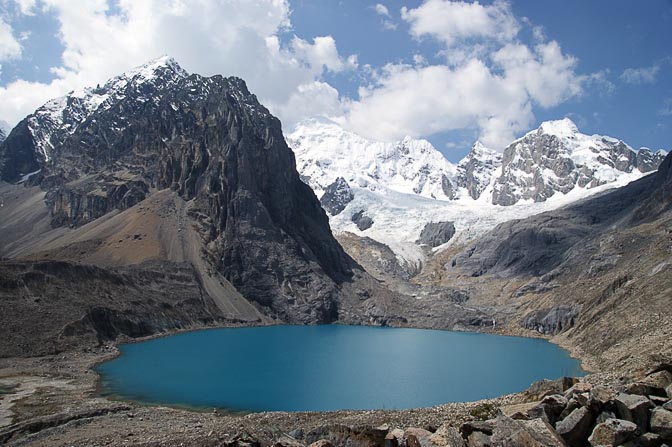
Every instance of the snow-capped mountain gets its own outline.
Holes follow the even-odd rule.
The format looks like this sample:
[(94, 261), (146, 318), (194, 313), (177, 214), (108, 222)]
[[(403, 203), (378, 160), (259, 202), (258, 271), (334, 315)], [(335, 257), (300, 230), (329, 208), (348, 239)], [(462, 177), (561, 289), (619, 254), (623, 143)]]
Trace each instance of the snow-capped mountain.
[(636, 151), (622, 141), (606, 136), (582, 134), (570, 119), (566, 118), (562, 120), (545, 122), (537, 129), (528, 133), (508, 146), (504, 151), (501, 172), (494, 185), (491, 203), (499, 205), (512, 205), (521, 200), (531, 200), (535, 202), (542, 202), (557, 193), (565, 194), (576, 187), (588, 189), (615, 181), (625, 174), (643, 174), (655, 170), (667, 154), (663, 151), (654, 153), (645, 148)]
[[(48, 162), (51, 156), (51, 150), (71, 134), (93, 113), (100, 109), (104, 110), (112, 108), (121, 100), (128, 96), (147, 101), (151, 99), (145, 94), (151, 92), (156, 95), (157, 91), (167, 90), (174, 86), (179, 79), (188, 77), (188, 73), (181, 68), (171, 57), (163, 56), (111, 79), (101, 87), (89, 88), (72, 92), (65, 96), (51, 100), (34, 112), (27, 120), (27, 124), (36, 146), (36, 153), (41, 157), (41, 161)], [(124, 123), (113, 123), (122, 127)]]
[(296, 154), (298, 169), (304, 179), (320, 197), (328, 187), (341, 177), (350, 185), (374, 191), (382, 192), (386, 190), (442, 200), (449, 200), (455, 198), (456, 190), (455, 180), (457, 171), (456, 166), (451, 163), (426, 140), (417, 140), (407, 137), (401, 141), (390, 143), (372, 141), (346, 131), (333, 122), (323, 119), (309, 119), (298, 124), (292, 133), (286, 136), (287, 142)]
[(472, 199), (477, 200), (485, 190), (489, 187), (496, 172), (501, 166), (502, 162), (502, 154), (484, 146), (478, 140), (473, 146), (471, 151), (465, 158), (461, 160), (457, 167), (458, 173), (457, 183), (460, 188), (464, 188), (468, 194)]
[[(427, 141), (407, 138), (395, 143), (387, 143), (371, 141), (344, 130), (334, 123), (326, 120), (309, 120), (301, 123), (286, 138), (297, 157), (297, 167), (303, 178), (315, 191), (329, 215), (332, 228), (337, 231), (347, 231), (369, 237), (390, 246), (402, 261), (416, 263), (425, 258), (426, 250), (418, 246), (419, 235), (428, 223), (453, 222), (456, 234), (448, 243), (434, 249), (438, 250), (457, 241), (471, 240), (498, 223), (554, 209), (606, 189), (624, 185), (656, 169), (665, 156), (665, 151), (653, 152), (645, 148), (636, 151), (622, 141), (610, 137), (582, 134), (570, 119), (545, 122), (538, 128), (512, 143), (501, 153), (476, 142), (467, 156), (456, 165), (451, 163)], [(360, 224), (363, 217), (367, 219), (366, 229)]]
[(4, 141), (4, 140), (9, 133), (11, 129), (8, 123), (2, 120), (0, 120), (0, 142)]

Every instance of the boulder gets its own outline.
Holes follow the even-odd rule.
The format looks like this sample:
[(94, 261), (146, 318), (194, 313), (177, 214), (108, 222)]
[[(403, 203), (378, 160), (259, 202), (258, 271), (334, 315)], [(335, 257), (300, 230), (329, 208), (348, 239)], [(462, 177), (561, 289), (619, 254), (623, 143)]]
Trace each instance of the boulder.
[(430, 440), (432, 433), (424, 429), (411, 427), (406, 429), (404, 434), (406, 441), (406, 445), (409, 447), (430, 447), (433, 445)]
[(565, 419), (568, 415), (569, 416), (573, 411), (585, 405), (581, 405), (577, 399), (573, 397), (573, 398), (569, 399), (567, 405), (560, 415), (558, 419), (561, 420)]
[(578, 383), (578, 379), (571, 377), (564, 377), (554, 380), (542, 380), (534, 383), (524, 392), (534, 400), (539, 400), (549, 395), (563, 393), (571, 388)]
[(549, 420), (553, 424), (557, 421), (562, 413), (565, 409), (568, 403), (567, 399), (562, 395), (556, 394), (545, 397), (542, 401), (541, 404), (545, 406)]
[(616, 415), (613, 412), (609, 411), (602, 411), (598, 416), (596, 420), (596, 424), (598, 424), (604, 422), (609, 419), (617, 419)]
[(433, 222), (427, 223), (421, 232), (419, 238), (415, 243), (427, 245), (431, 247), (437, 247), (449, 241), (454, 235), (456, 230), (453, 221), (446, 221), (444, 222)]
[(360, 231), (364, 231), (370, 228), (374, 223), (373, 219), (366, 215), (362, 209), (352, 215), (351, 220), (357, 227)]
[(659, 396), (666, 396), (667, 394), (665, 388), (661, 388), (655, 384), (649, 383), (643, 381), (639, 381), (627, 385), (625, 391), (629, 394), (641, 395), (648, 396), (654, 395)]
[(458, 430), (446, 424), (444, 424), (438, 428), (436, 432), (430, 436), (430, 441), (433, 446), (442, 447), (464, 447), (465, 443), (460, 434)]
[(589, 393), (592, 388), (592, 384), (585, 382), (578, 382), (565, 391), (564, 395), (568, 400), (578, 394), (582, 394)]
[(672, 411), (671, 411), (659, 407), (654, 409), (651, 413), (650, 427), (652, 432), (660, 435), (663, 440), (667, 442), (672, 442)]
[(591, 446), (605, 446), (609, 445), (616, 446), (624, 443), (633, 439), (637, 436), (638, 430), (637, 425), (629, 421), (617, 419), (607, 419), (606, 421), (597, 425), (588, 439)]
[(403, 430), (397, 428), (392, 430), (388, 432), (384, 439), (384, 447), (404, 447), (406, 446), (404, 434)]
[(384, 444), (385, 438), (388, 432), (386, 429), (366, 425), (358, 426), (350, 426), (339, 424), (320, 425), (306, 433), (305, 438), (305, 444), (310, 444), (324, 439), (334, 445), (347, 445), (351, 447), (367, 447), (373, 445), (378, 446)]
[(542, 419), (537, 419), (525, 421), (521, 420), (517, 421), (505, 416), (499, 416), (495, 422), (495, 429), (491, 439), (493, 445), (498, 446), (537, 447), (565, 447), (566, 445), (562, 438), (553, 430), (552, 426)]
[(477, 431), (470, 434), (467, 438), (467, 447), (493, 447), (493, 443), (488, 435), (482, 432)]
[(588, 404), (590, 408), (594, 413), (598, 413), (604, 410), (612, 410), (614, 406), (613, 399), (617, 396), (613, 389), (603, 386), (594, 386), (591, 390)]
[(617, 415), (622, 419), (635, 423), (642, 432), (646, 431), (648, 425), (649, 415), (649, 410), (653, 405), (649, 399), (643, 396), (620, 393), (614, 401), (616, 405)]
[(479, 432), (484, 433), (488, 435), (492, 435), (494, 428), (494, 420), (489, 420), (487, 421), (470, 421), (466, 422), (461, 426), (460, 431), (464, 438), (468, 438), (471, 434), (475, 432)]
[(645, 434), (623, 444), (623, 447), (661, 447), (663, 442), (663, 441), (659, 435), (652, 433), (645, 433)]
[(648, 396), (649, 400), (651, 401), (653, 405), (658, 406), (662, 406), (668, 402), (670, 398), (660, 396), (650, 395), (652, 396)]
[(556, 424), (556, 431), (567, 443), (567, 444), (572, 446), (577, 445), (581, 445), (589, 435), (593, 417), (589, 410), (585, 407), (580, 407), (571, 412), (570, 415)]
[(672, 411), (672, 400), (669, 400), (661, 406), (668, 411)]

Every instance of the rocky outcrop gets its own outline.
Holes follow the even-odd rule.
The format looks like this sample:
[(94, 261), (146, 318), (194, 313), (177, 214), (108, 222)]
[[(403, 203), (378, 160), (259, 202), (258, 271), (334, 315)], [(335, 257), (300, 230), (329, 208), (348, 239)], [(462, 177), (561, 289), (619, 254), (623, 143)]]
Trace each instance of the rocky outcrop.
[(360, 231), (364, 231), (370, 228), (374, 223), (372, 218), (365, 214), (364, 210), (360, 210), (351, 216), (351, 220), (357, 227)]
[(502, 154), (496, 151), (487, 148), (477, 141), (468, 155), (458, 164), (457, 171), (458, 172), (457, 181), (458, 186), (466, 189), (470, 197), (475, 200), (479, 198), (481, 194), (488, 186), (497, 169), (501, 167), (502, 159)]
[(570, 328), (573, 327), (579, 315), (580, 308), (577, 306), (568, 306), (562, 305), (547, 309), (539, 310), (526, 315), (522, 323), (523, 327), (545, 334), (557, 334)]
[[(659, 400), (651, 396), (632, 395), (625, 393), (618, 394), (612, 386), (593, 386), (586, 382), (579, 382), (571, 386), (567, 382), (560, 388), (541, 385), (549, 390), (541, 402), (524, 413), (517, 413), (512, 418), (502, 415), (486, 421), (464, 423), (460, 430), (468, 446), (589, 446), (617, 445), (638, 446), (661, 445), (672, 440), (672, 413), (663, 407), (671, 396)], [(660, 385), (667, 383), (666, 378)]]
[(443, 222), (433, 222), (427, 223), (421, 232), (419, 237), (416, 243), (427, 245), (431, 247), (437, 247), (449, 241), (455, 235), (455, 227), (454, 222), (448, 221)]
[(115, 209), (122, 210), (129, 208), (145, 199), (150, 190), (146, 182), (140, 181), (131, 181), (125, 182), (114, 179), (95, 179), (72, 187), (68, 186), (57, 187), (48, 191), (45, 200), (52, 216), (51, 223), (52, 227), (68, 226), (77, 227), (101, 217)]
[(40, 169), (36, 155), (36, 149), (34, 141), (27, 124), (24, 120), (15, 127), (12, 131), (0, 144), (0, 180), (11, 182), (17, 182), (22, 176)]
[(641, 148), (637, 151), (636, 160), (636, 165), (639, 170), (645, 173), (653, 171), (657, 169), (665, 158), (666, 153), (662, 151), (653, 152), (647, 148)]
[(354, 199), (354, 195), (347, 182), (342, 177), (338, 177), (335, 181), (326, 188), (323, 196), (321, 197), (320, 202), (322, 206), (327, 212), (333, 216), (340, 214), (350, 202)]

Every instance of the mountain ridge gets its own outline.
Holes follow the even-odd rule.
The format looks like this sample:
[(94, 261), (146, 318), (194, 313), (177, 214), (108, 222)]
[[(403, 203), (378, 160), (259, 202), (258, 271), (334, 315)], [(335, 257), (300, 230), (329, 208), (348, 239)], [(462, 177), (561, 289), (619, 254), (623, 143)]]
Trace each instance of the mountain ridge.
[[(4, 180), (1, 218), (0, 255), (19, 260), (49, 259), (91, 263), (105, 269), (136, 265), (141, 271), (148, 262), (191, 264), (196, 284), (205, 300), (214, 300), (226, 318), (245, 320), (258, 318), (295, 323), (326, 323), (349, 318), (369, 318), (351, 308), (364, 305), (375, 315), (377, 299), (387, 299), (385, 294), (342, 249), (329, 230), (328, 219), (311, 189), (300, 180), (293, 154), (286, 145), (279, 121), (249, 92), (243, 80), (234, 77), (187, 75), (171, 58), (160, 58), (112, 79), (102, 87), (85, 90), (84, 100), (79, 93), (49, 103), (22, 121), (0, 146), (0, 180)], [(25, 167), (37, 172), (25, 180)], [(37, 122), (43, 132), (33, 131)], [(24, 186), (11, 184), (24, 180)]]
[[(576, 125), (569, 119), (545, 122), (512, 143), (501, 154), (476, 142), (467, 156), (457, 164), (450, 163), (426, 141), (407, 138), (395, 143), (374, 142), (342, 129), (336, 123), (323, 119), (305, 121), (285, 138), (297, 155), (297, 166), (304, 180), (322, 197), (323, 205), (329, 212), (332, 230), (371, 238), (392, 248), (402, 263), (418, 265), (438, 250), (472, 240), (499, 223), (554, 209), (572, 202), (636, 180), (657, 167), (665, 153), (661, 151), (654, 153), (644, 148), (637, 152), (619, 140), (598, 135), (589, 136), (580, 133)], [(425, 225), (445, 221), (453, 222), (456, 230), (452, 240), (429, 251), (416, 243)], [(364, 215), (370, 220), (365, 227), (357, 226), (358, 217)], [(618, 162), (624, 153), (625, 162)]]

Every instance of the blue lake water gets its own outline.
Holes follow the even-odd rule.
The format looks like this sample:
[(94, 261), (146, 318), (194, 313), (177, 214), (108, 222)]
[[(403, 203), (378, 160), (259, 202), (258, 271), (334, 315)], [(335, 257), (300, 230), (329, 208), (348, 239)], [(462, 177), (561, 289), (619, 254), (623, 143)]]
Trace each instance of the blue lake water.
[(216, 407), (245, 411), (324, 411), (342, 409), (402, 409), (432, 406), (448, 402), (476, 400), (524, 390), (534, 381), (583, 374), (578, 362), (561, 349), (545, 340), (460, 332), (372, 327), (327, 325), (323, 326), (282, 326), (202, 330), (121, 346), (121, 356), (96, 368), (101, 373), (103, 393), (146, 402), (201, 407)]

